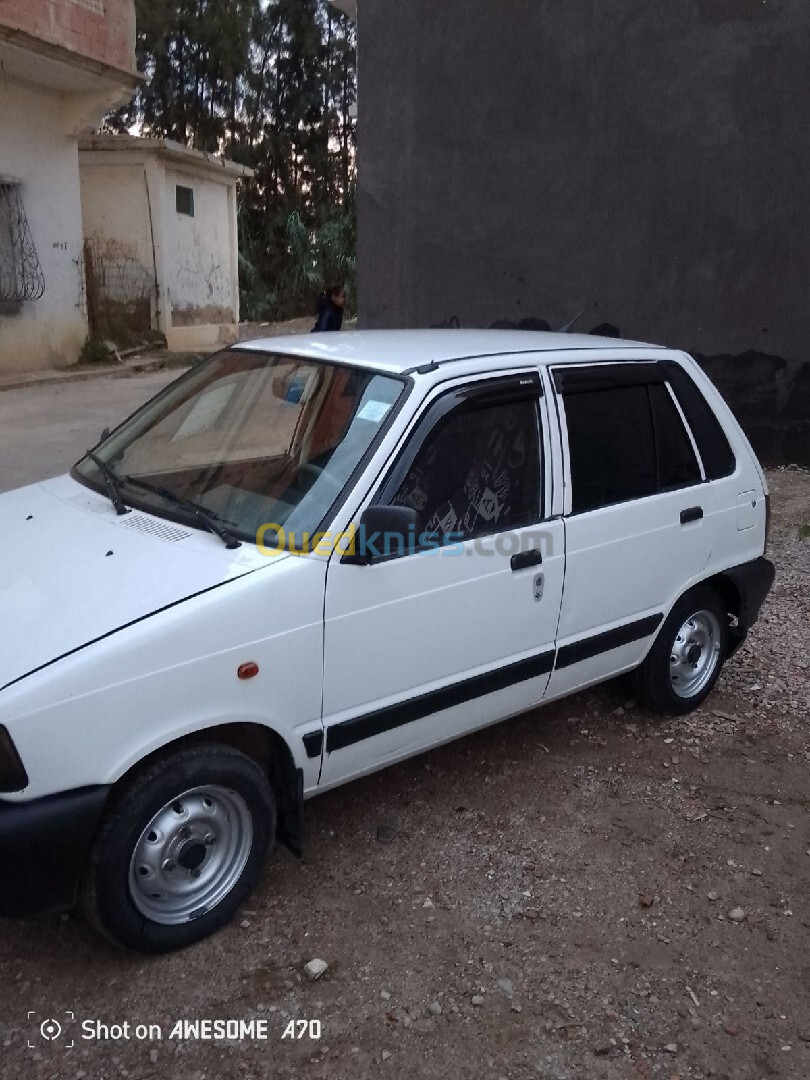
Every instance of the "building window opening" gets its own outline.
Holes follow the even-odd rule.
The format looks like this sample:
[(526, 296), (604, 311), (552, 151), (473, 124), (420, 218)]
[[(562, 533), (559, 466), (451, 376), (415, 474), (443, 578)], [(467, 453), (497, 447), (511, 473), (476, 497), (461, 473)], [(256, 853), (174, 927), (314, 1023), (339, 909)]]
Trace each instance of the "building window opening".
[(44, 274), (38, 257), (24, 209), (19, 183), (0, 180), (0, 304), (16, 304), (41, 298), (45, 290)]
[(178, 185), (176, 187), (176, 209), (177, 213), (189, 216), (194, 218), (194, 193), (192, 188)]

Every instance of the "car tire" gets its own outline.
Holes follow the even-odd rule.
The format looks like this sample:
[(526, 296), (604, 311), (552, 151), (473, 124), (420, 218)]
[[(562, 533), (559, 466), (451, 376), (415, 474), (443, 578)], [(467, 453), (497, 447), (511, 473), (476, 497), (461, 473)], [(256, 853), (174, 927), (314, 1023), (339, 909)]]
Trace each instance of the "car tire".
[(185, 749), (162, 757), (122, 784), (101, 823), (82, 883), (81, 905), (90, 922), (115, 944), (144, 953), (161, 953), (185, 947), (213, 933), (231, 920), (256, 883), (275, 841), (277, 816), (276, 801), (267, 776), (254, 760), (226, 745), (204, 745)]
[(670, 612), (645, 660), (634, 675), (639, 699), (653, 712), (664, 715), (683, 715), (696, 709), (714, 688), (728, 654), (729, 622), (728, 614), (718, 595), (708, 586), (698, 586), (682, 596)]

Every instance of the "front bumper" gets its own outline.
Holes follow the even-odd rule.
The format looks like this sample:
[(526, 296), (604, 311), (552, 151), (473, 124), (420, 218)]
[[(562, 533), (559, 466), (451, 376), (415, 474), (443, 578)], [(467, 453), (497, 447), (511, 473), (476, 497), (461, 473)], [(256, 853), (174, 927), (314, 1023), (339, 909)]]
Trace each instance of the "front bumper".
[(79, 877), (83, 869), (110, 790), (106, 785), (79, 789), (21, 803), (0, 800), (0, 916), (17, 916), (65, 910), (75, 905)]

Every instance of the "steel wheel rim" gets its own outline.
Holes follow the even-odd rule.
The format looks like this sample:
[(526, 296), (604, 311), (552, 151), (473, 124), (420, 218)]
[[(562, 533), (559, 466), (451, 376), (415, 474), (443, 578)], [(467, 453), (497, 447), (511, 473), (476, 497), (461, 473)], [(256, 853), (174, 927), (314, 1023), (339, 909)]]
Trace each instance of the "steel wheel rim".
[(188, 790), (172, 799), (155, 814), (141, 834), (134, 848), (129, 867), (129, 890), (133, 903), (141, 915), (161, 925), (179, 925), (200, 917), (208, 912), (227, 896), (239, 879), (249, 858), (253, 839), (252, 817), (245, 801), (236, 791), (217, 785), (206, 785)]
[(703, 609), (689, 615), (678, 631), (671, 646), (670, 663), (670, 680), (673, 691), (679, 698), (688, 699), (698, 695), (707, 685), (718, 667), (722, 638), (720, 622), (713, 612)]

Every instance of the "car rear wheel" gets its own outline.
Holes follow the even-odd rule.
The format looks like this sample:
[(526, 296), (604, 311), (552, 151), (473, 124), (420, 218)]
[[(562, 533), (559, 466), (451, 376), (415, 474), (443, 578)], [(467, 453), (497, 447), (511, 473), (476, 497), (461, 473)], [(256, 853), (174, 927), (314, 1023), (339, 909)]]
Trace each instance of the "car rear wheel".
[(720, 599), (712, 589), (704, 586), (691, 590), (678, 601), (662, 627), (649, 654), (636, 673), (636, 683), (639, 697), (652, 711), (667, 715), (681, 715), (696, 709), (712, 690), (718, 679), (728, 652), (728, 615)]
[(92, 924), (117, 944), (144, 952), (164, 952), (185, 946), (207, 936), (230, 921), (255, 884), (275, 840), (277, 806), (266, 774), (253, 760), (227, 746), (206, 746), (181, 750), (156, 761), (121, 787), (99, 830), (83, 884), (81, 903)]

